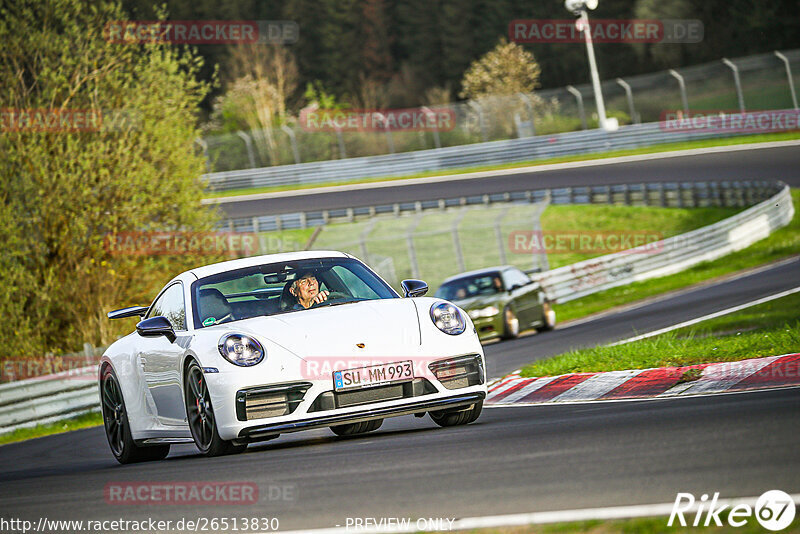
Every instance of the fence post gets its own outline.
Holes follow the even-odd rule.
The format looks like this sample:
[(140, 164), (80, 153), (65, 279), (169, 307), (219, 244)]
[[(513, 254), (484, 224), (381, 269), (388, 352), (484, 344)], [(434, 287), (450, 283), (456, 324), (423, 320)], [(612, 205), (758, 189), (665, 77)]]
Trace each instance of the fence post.
[[(434, 127), (432, 131), (434, 142), (436, 148), (441, 148), (440, 136), (439, 135), (438, 123), (434, 120)], [(436, 118), (435, 113), (426, 106), (420, 108), (422, 112), (426, 114), (426, 115), (430, 120), (430, 116), (433, 115), (435, 120)]]
[(458, 233), (458, 228), (460, 224), (467, 212), (467, 208), (463, 208), (452, 224), (451, 230), (456, 257), (460, 272), (466, 271), (465, 263)]
[(518, 95), (523, 101), (525, 103), (528, 113), (528, 117), (531, 127), (532, 135), (536, 137), (535, 120), (534, 115), (533, 104), (530, 96), (519, 91)]
[(678, 81), (680, 90), (683, 108), (684, 113), (689, 114), (689, 107), (687, 94), (684, 77), (675, 70), (671, 69), (667, 72), (672, 76)]
[(194, 140), (202, 149), (205, 161), (207, 173), (212, 173), (208, 151), (208, 143), (202, 138), (199, 137)]
[(479, 125), (481, 132), (481, 137), (483, 142), (488, 142), (488, 135), (485, 124), (483, 110), (480, 104), (473, 100), (471, 100), (467, 103), (476, 110), (478, 114)]
[(572, 85), (568, 85), (565, 89), (575, 96), (577, 103), (582, 126), (582, 129), (585, 130), (588, 128), (587, 123), (584, 107), (582, 94)]
[(745, 106), (738, 68), (733, 62), (726, 58), (722, 58), (722, 62), (732, 70), (734, 77), (735, 86), (737, 94), (739, 104), (740, 112), (743, 113), (746, 111)]
[(422, 212), (418, 212), (413, 222), (409, 226), (406, 233), (407, 244), (410, 264), (412, 274), (412, 278), (420, 278), (420, 274), (416, 256), (416, 252), (413, 240), (413, 236), (414, 232), (421, 221), (423, 214)]
[(501, 227), (503, 219), (505, 218), (507, 214), (509, 209), (507, 208), (502, 210), (500, 215), (496, 218), (494, 224), (495, 234), (499, 250), (500, 260), (501, 265), (507, 264), (507, 259), (504, 242), (502, 235), (502, 231)]
[(636, 124), (640, 124), (640, 120), (638, 118), (635, 110), (631, 86), (621, 78), (617, 78), (616, 81), (625, 91), (629, 109), (630, 117), (632, 123)]
[(370, 234), (377, 222), (378, 218), (372, 218), (366, 225), (365, 229), (361, 233), (359, 236), (359, 243), (361, 251), (363, 261), (369, 264), (370, 263), (369, 256), (366, 243), (368, 235)]
[(295, 132), (290, 128), (286, 125), (282, 125), (281, 128), (288, 136), (290, 139), (291, 144), (294, 158), (296, 165), (301, 163)]
[(253, 154), (253, 142), (247, 134), (240, 130), (235, 134), (241, 137), (244, 142), (244, 146), (247, 147), (247, 158), (250, 163), (250, 168), (255, 170), (256, 166), (256, 160)]
[(385, 115), (381, 113), (375, 113), (375, 116), (381, 120), (387, 140), (388, 149), (390, 154), (394, 154), (395, 150), (393, 140), (388, 121)]
[(341, 130), (338, 126), (334, 126), (336, 135), (337, 137), (340, 155), (340, 159), (346, 159), (347, 157), (345, 147)]
[(790, 64), (788, 59), (785, 55), (778, 51), (774, 51), (774, 54), (784, 63), (786, 71), (791, 95), (794, 109), (798, 111), (798, 103), (795, 91), (792, 75)]

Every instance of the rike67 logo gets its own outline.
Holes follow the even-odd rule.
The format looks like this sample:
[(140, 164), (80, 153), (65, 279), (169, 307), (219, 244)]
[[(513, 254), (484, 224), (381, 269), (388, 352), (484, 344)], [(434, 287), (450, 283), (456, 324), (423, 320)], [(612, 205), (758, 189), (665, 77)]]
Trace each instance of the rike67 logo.
[(671, 512), (667, 525), (671, 527), (675, 521), (683, 527), (690, 525), (696, 527), (723, 526), (723, 512), (727, 512), (727, 523), (733, 527), (740, 527), (745, 525), (754, 517), (763, 528), (772, 531), (779, 531), (788, 527), (795, 518), (796, 508), (793, 497), (780, 490), (770, 490), (761, 495), (757, 500), (754, 507), (749, 504), (741, 502), (736, 503), (729, 500), (725, 503), (719, 500), (719, 493), (714, 493), (710, 501), (707, 494), (702, 495), (698, 502), (691, 493), (678, 493)]

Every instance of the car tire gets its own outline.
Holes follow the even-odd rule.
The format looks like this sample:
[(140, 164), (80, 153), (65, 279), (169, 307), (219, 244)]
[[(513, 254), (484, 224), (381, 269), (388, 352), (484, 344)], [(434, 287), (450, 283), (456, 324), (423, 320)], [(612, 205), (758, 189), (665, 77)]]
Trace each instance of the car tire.
[(235, 444), (231, 441), (223, 440), (219, 435), (209, 391), (205, 383), (205, 378), (202, 370), (196, 361), (192, 361), (187, 368), (184, 386), (184, 395), (186, 407), (187, 419), (192, 436), (197, 447), (203, 455), (211, 457), (238, 453), (242, 452), (247, 448), (247, 444)]
[(554, 329), (556, 324), (556, 315), (554, 311), (550, 302), (546, 301), (543, 304), (543, 308), (542, 325), (539, 330), (545, 331), (549, 331)]
[(345, 436), (361, 434), (377, 430), (383, 424), (383, 418), (374, 420), (357, 423), (338, 425), (330, 427), (335, 434), (339, 436)]
[(504, 328), (503, 330), (502, 339), (513, 339), (519, 337), (519, 320), (517, 316), (508, 304), (504, 309), (503, 314), (503, 324)]
[(106, 365), (103, 369), (101, 377), (101, 405), (105, 432), (112, 453), (118, 462), (122, 464), (160, 460), (168, 456), (170, 445), (140, 446), (133, 440), (121, 388), (115, 373), (110, 365)]
[(463, 425), (471, 423), (478, 419), (482, 411), (483, 401), (479, 401), (473, 405), (470, 409), (459, 411), (433, 411), (429, 413), (433, 421), (440, 426), (445, 427)]

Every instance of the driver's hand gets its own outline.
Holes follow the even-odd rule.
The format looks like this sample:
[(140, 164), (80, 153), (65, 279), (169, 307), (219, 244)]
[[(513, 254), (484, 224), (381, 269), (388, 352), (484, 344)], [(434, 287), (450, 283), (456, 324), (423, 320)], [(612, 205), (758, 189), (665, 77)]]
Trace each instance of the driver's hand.
[(318, 304), (328, 299), (329, 291), (325, 290), (324, 291), (320, 291), (312, 300), (313, 305), (314, 304)]

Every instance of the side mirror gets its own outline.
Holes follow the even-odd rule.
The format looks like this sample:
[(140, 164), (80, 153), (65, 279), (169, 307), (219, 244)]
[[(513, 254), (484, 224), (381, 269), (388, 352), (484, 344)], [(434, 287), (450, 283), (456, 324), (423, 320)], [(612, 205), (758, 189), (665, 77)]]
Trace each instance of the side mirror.
[(157, 337), (163, 335), (172, 343), (176, 340), (176, 335), (170, 322), (164, 316), (156, 316), (139, 322), (136, 326), (137, 333), (144, 337)]
[(509, 294), (523, 286), (519, 285), (521, 284), (513, 284), (508, 290)]
[(428, 291), (428, 287), (427, 283), (421, 280), (409, 279), (401, 282), (402, 289), (405, 297), (417, 297), (425, 295)]
[(107, 313), (108, 319), (115, 319), (132, 317), (137, 316), (142, 317), (147, 314), (148, 306), (132, 306), (112, 311)]

